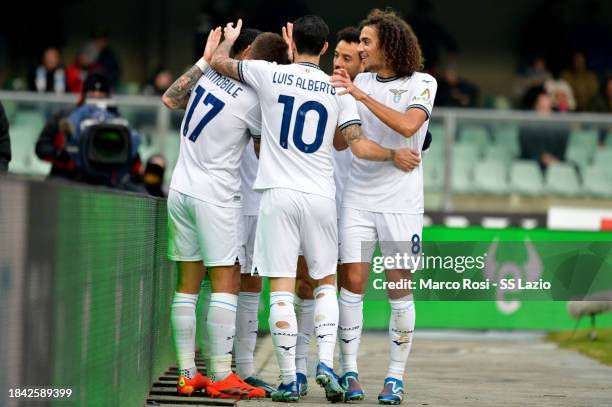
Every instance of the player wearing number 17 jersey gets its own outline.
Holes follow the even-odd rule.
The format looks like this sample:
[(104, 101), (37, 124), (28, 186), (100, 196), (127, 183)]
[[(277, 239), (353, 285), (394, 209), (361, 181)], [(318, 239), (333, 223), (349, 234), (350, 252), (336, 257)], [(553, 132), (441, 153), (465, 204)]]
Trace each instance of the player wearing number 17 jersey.
[[(245, 264), (240, 249), (239, 223), (241, 219), (241, 206), (239, 166), (242, 155), (251, 135), (259, 135), (261, 130), (260, 111), (257, 95), (247, 86), (223, 75), (209, 67), (205, 57), (174, 83), (164, 95), (163, 100), (169, 108), (187, 108), (181, 128), (180, 154), (172, 179), (168, 201), (168, 211), (171, 228), (170, 232), (169, 257), (178, 263), (178, 282), (171, 313), (172, 327), (180, 374), (177, 390), (181, 394), (187, 395), (204, 387), (210, 396), (228, 398), (264, 397), (264, 390), (251, 386), (232, 373), (231, 363), (236, 321), (237, 292), (240, 276), (236, 263)], [(210, 363), (207, 367), (213, 381), (207, 380), (197, 372), (194, 358), (195, 338), (195, 309), (204, 272), (202, 262), (211, 276), (212, 287), (206, 324), (210, 346)], [(258, 39), (254, 40), (250, 51), (261, 58), (283, 62), (287, 61), (287, 48), (280, 35), (269, 33), (264, 42), (278, 41), (280, 47), (257, 47)], [(206, 47), (205, 56), (210, 55), (219, 42), (221, 28), (212, 32)], [(245, 51), (239, 56), (248, 57)], [(256, 49), (263, 51), (257, 55)], [(269, 52), (276, 49), (276, 54)]]
[(271, 300), (269, 322), (281, 375), (282, 383), (271, 398), (281, 401), (297, 401), (299, 397), (296, 382), (295, 351), (297, 335), (297, 326), (293, 303), (298, 252), (302, 247), (308, 266), (309, 272), (316, 282), (315, 297), (315, 331), (317, 335), (319, 362), (316, 377), (330, 401), (342, 400), (343, 392), (332, 372), (338, 317), (338, 307), (334, 283), (337, 258), (337, 231), (332, 152), (334, 134), (339, 128), (339, 137), (345, 137), (354, 155), (366, 159), (394, 162), (405, 169), (408, 151), (386, 149), (362, 136), (355, 100), (349, 96), (340, 96), (330, 84), (329, 77), (318, 66), (320, 56), (326, 51), (329, 29), (323, 20), (316, 16), (306, 16), (294, 21), (292, 47), (294, 63), (285, 67), (263, 61), (239, 61), (229, 58), (229, 50), (241, 27), (240, 19), (235, 29), (231, 23), (224, 29), (225, 40), (216, 51), (211, 62), (213, 68), (252, 87), (259, 97), (262, 113), (262, 137), (259, 169), (254, 188), (263, 192), (256, 235), (253, 267), (260, 275), (270, 277)]

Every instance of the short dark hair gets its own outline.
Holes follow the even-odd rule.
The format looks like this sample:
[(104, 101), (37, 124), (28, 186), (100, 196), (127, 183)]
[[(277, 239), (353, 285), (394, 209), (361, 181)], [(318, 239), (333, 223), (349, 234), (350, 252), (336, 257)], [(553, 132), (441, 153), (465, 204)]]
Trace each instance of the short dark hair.
[(356, 28), (352, 26), (344, 28), (337, 33), (337, 42), (344, 41), (348, 43), (360, 43), (360, 31)]
[(230, 51), (230, 56), (234, 57), (242, 52), (250, 45), (251, 45), (257, 36), (262, 33), (261, 31), (256, 29), (250, 28), (243, 28), (240, 33), (238, 37), (234, 43)]
[(264, 60), (270, 62), (275, 62), (279, 64), (289, 64), (290, 62), (288, 56), (288, 48), (287, 44), (282, 37), (278, 34), (270, 32), (265, 32), (261, 34), (253, 41), (249, 57), (252, 59)]
[(298, 53), (310, 55), (319, 55), (326, 41), (329, 34), (329, 27), (321, 17), (314, 15), (307, 15), (297, 19), (293, 24), (293, 37)]
[(380, 10), (375, 8), (360, 24), (360, 30), (367, 26), (373, 27), (377, 30), (380, 47), (387, 62), (388, 66), (394, 70), (396, 75), (401, 77), (410, 76), (416, 71), (423, 69), (423, 58), (421, 49), (418, 40), (411, 27), (391, 9)]

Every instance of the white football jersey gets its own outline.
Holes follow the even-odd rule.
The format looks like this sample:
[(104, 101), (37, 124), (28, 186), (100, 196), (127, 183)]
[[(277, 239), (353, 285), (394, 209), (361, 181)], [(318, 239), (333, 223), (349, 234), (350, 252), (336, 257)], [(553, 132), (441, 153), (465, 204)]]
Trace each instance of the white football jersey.
[[(409, 77), (380, 78), (374, 73), (362, 73), (355, 78), (355, 85), (382, 104), (400, 112), (405, 112), (409, 109), (416, 108), (423, 110), (427, 115), (427, 119), (412, 137), (406, 138), (386, 125), (371, 112), (365, 105), (358, 103), (358, 109), (364, 134), (370, 139), (387, 148), (410, 148), (421, 151), (426, 134), (437, 88), (437, 81), (428, 74), (416, 72)], [(378, 162), (363, 160), (356, 157), (352, 161), (350, 176), (345, 187), (342, 206), (366, 211), (420, 214), (424, 212), (423, 182), (423, 163), (411, 171), (405, 172), (394, 166), (392, 162)]]
[(243, 203), (242, 214), (248, 216), (256, 216), (258, 215), (261, 198), (261, 193), (254, 191), (253, 187), (257, 174), (259, 163), (254, 150), (253, 141), (251, 140), (247, 146), (242, 158), (240, 169), (241, 187)]
[(209, 67), (193, 88), (181, 126), (180, 154), (172, 178), (170, 188), (185, 194), (216, 205), (227, 207), (242, 207), (239, 169), (242, 156), (251, 134), (260, 134), (261, 124), (261, 113), (257, 95), (253, 90), (241, 83), (218, 73)]
[(239, 69), (241, 80), (253, 88), (259, 96), (262, 114), (262, 135), (259, 168), (254, 188), (261, 191), (272, 188), (285, 188), (323, 196), (335, 200), (334, 170), (332, 156), (334, 134), (337, 127), (343, 128), (360, 122), (354, 98), (349, 95), (339, 96), (330, 82), (330, 77), (314, 64), (302, 63), (283, 65), (254, 60), (240, 62)]

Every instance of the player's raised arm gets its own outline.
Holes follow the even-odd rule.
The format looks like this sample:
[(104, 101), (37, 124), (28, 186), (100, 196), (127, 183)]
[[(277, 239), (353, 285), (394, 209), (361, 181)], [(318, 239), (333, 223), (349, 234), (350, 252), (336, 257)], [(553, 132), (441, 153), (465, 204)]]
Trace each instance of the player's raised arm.
[(338, 69), (333, 72), (331, 81), (333, 86), (337, 88), (345, 88), (345, 90), (339, 92), (339, 95), (350, 94), (358, 101), (362, 103), (379, 119), (386, 125), (407, 138), (414, 135), (428, 118), (428, 114), (423, 109), (409, 109), (405, 112), (399, 112), (377, 101), (364, 92), (355, 85), (348, 74), (345, 69)]
[(420, 164), (420, 159), (419, 154), (410, 149), (388, 149), (381, 146), (377, 143), (367, 138), (363, 133), (360, 125), (355, 124), (339, 129), (339, 135), (342, 136), (354, 155), (359, 158), (374, 161), (392, 161), (395, 166), (405, 171), (410, 171)]
[(224, 41), (217, 48), (213, 55), (211, 63), (212, 68), (221, 74), (237, 80), (241, 80), (239, 73), (239, 61), (230, 57), (231, 48), (238, 37), (242, 26), (242, 21), (240, 18), (234, 28), (234, 23), (228, 23), (224, 29)]
[(190, 91), (203, 74), (211, 60), (213, 53), (219, 44), (221, 36), (221, 26), (215, 29), (210, 31), (206, 44), (203, 56), (195, 65), (177, 79), (166, 91), (162, 96), (162, 100), (165, 106), (171, 109), (185, 109), (189, 99)]

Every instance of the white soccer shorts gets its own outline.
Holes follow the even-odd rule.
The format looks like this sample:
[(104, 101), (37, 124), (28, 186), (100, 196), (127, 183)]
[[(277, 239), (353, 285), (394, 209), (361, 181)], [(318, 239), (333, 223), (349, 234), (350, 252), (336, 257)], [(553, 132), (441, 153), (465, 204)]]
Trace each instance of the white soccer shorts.
[(244, 256), (240, 249), (241, 245), (241, 239), (239, 235), (241, 212), (240, 208), (223, 207), (200, 200), (171, 189), (168, 198), (169, 230), (169, 239), (168, 258), (174, 261), (196, 261), (203, 260), (205, 267), (231, 266), (238, 262), (244, 265)]
[(335, 201), (321, 196), (283, 188), (273, 188), (265, 191), (262, 196), (256, 233), (253, 263), (253, 270), (257, 269), (259, 276), (296, 278), (297, 257), (301, 247), (307, 262), (310, 277), (317, 280), (336, 273), (337, 261), (337, 225)]
[(242, 265), (241, 270), (241, 274), (250, 274), (252, 269), (255, 238), (258, 216), (248, 215), (242, 215), (242, 221), (240, 226), (241, 246), (241, 250), (244, 254), (245, 261)]
[[(383, 256), (395, 256), (398, 252), (401, 256), (406, 252), (410, 256), (415, 243), (422, 247), (423, 214), (389, 213), (374, 212), (343, 207), (341, 211), (339, 231), (341, 240), (340, 257), (342, 264), (348, 263), (371, 262), (371, 258), (376, 246), (377, 241), (381, 243), (381, 251)], [(402, 242), (399, 246), (391, 242)]]

